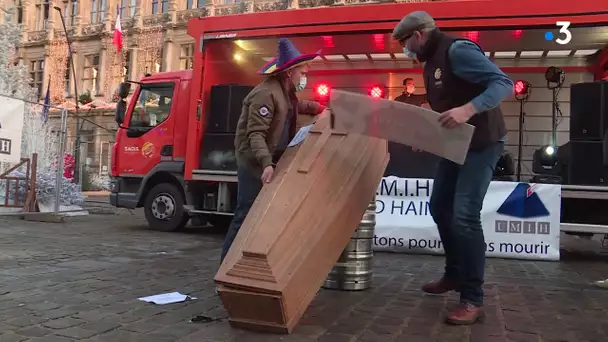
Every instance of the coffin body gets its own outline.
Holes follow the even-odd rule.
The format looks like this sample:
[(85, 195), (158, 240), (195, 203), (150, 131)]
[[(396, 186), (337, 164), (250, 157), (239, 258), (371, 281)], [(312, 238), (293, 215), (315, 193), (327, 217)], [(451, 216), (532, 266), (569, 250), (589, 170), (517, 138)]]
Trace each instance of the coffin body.
[(215, 278), (219, 285), (219, 294), (233, 326), (256, 330), (289, 333), (297, 323), (318, 291), (360, 222), (361, 218), (374, 194), (388, 162), (387, 144), (385, 140), (330, 130), (329, 119), (321, 119), (315, 125), (304, 142), (287, 150), (277, 166), (273, 181), (263, 187)]

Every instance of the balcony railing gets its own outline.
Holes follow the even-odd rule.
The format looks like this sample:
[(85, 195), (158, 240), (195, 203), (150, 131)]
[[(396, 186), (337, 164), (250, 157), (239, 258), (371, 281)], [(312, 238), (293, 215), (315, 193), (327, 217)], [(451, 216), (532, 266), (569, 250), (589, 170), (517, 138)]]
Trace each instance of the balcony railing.
[(208, 17), (213, 12), (209, 9), (213, 6), (209, 6), (209, 7), (198, 8), (179, 11), (177, 14), (177, 20), (178, 24), (183, 24), (181, 25), (187, 24), (188, 20), (192, 19), (193, 18), (197, 18)]
[[(319, 7), (338, 6), (361, 5), (379, 3), (412, 3), (442, 1), (449, 1), (447, 0), (209, 0), (205, 7), (198, 9), (178, 10), (176, 17), (176, 24), (180, 26), (186, 25), (189, 19), (212, 16), (240, 14), (254, 12), (280, 11), (295, 8), (310, 8)], [(168, 13), (162, 13), (151, 15), (144, 15), (142, 19), (142, 23), (144, 27), (156, 26), (165, 26), (171, 22), (171, 15)], [(80, 31), (80, 35), (85, 36), (94, 36), (102, 34), (105, 26), (100, 23), (98, 24), (87, 24), (83, 25)], [(42, 43), (46, 41), (47, 37), (46, 30), (40, 31), (32, 31), (28, 32), (28, 43)], [(135, 20), (131, 18), (124, 18), (121, 23), (124, 30), (129, 30), (135, 26)], [(55, 28), (55, 36), (63, 36), (63, 30)], [(76, 30), (70, 30), (68, 34), (73, 35)], [(114, 29), (114, 25), (110, 25), (110, 31)]]

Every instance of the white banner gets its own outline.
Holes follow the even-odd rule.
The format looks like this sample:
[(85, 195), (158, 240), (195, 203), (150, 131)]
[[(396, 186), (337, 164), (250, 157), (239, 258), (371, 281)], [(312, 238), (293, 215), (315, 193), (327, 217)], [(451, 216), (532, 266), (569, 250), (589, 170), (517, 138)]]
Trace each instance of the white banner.
[(21, 144), (24, 121), (24, 101), (13, 99), (0, 96), (0, 162), (19, 163), (21, 158)]
[[(481, 217), (486, 243), (486, 254), (490, 256), (521, 259), (559, 260), (560, 254), (559, 250), (561, 195), (561, 186), (550, 184), (533, 184), (512, 182), (492, 181), (484, 201)], [(420, 253), (443, 254), (441, 242), (437, 228), (431, 216), (429, 202), (433, 181), (426, 179), (404, 179), (391, 176), (383, 178), (377, 190), (376, 203), (376, 227), (374, 241), (374, 249), (379, 250), (412, 253)]]

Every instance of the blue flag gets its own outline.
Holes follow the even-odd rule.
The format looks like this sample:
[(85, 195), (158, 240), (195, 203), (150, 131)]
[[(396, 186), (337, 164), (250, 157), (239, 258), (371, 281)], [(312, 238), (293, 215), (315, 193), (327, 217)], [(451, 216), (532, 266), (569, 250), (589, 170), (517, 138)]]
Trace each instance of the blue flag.
[(49, 79), (46, 94), (44, 102), (44, 105), (42, 113), (42, 119), (45, 124), (47, 123), (48, 119), (49, 110), (50, 102), (50, 76)]

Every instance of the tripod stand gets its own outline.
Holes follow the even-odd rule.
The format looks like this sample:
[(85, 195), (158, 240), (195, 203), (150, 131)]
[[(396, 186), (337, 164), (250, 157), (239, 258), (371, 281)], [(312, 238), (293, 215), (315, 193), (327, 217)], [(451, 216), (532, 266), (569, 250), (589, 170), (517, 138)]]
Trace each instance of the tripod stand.
[(515, 84), (515, 97), (520, 103), (520, 108), (518, 128), (519, 134), (518, 145), (517, 168), (516, 174), (518, 183), (521, 181), (522, 165), (523, 145), (523, 141), (525, 118), (524, 103), (527, 101), (531, 93), (531, 86), (529, 82), (521, 80), (518, 80)]
[(520, 109), (518, 127), (519, 136), (518, 139), (518, 150), (517, 169), (516, 174), (518, 183), (521, 181), (522, 162), (523, 146), (523, 140), (525, 119), (524, 104), (526, 100), (521, 99), (523, 100), (519, 100), (520, 104)]

